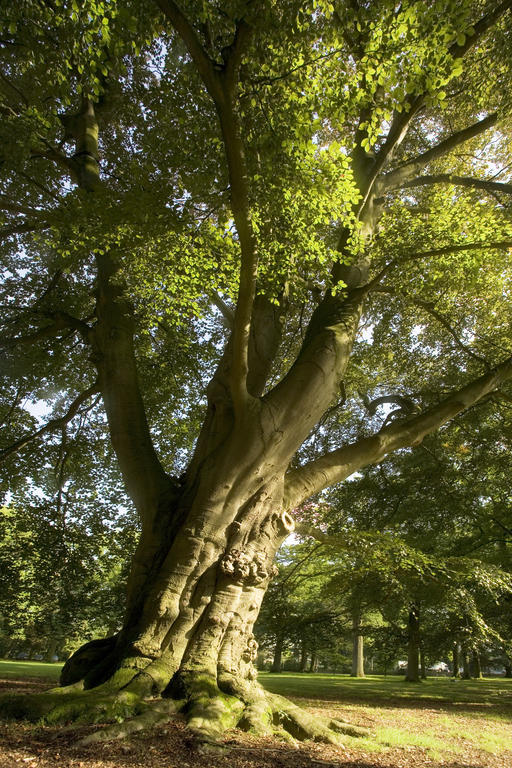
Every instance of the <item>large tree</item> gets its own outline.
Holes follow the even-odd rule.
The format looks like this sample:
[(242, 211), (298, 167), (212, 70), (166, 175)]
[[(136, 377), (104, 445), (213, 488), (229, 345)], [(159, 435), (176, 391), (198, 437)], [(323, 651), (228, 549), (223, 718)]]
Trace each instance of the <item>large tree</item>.
[[(114, 636), (87, 645), (66, 664), (61, 692), (10, 707), (55, 719), (98, 708), (110, 716), (137, 714), (122, 732), (167, 715), (177, 699), (196, 733), (211, 739), (235, 723), (270, 733), (276, 720), (296, 735), (335, 739), (332, 726), (267, 693), (255, 682), (253, 625), (272, 573), (275, 551), (294, 527), (294, 508), (396, 449), (411, 446), (512, 379), (506, 306), (510, 276), (507, 256), (511, 246), (508, 113), (511, 77), (509, 0), (390, 0), (173, 2), (34, 1), (2, 5), (2, 232), (6, 442), (2, 454), (11, 479), (37, 469), (28, 452), (46, 439), (54, 451), (72, 420), (89, 418), (101, 431), (104, 416), (126, 489), (140, 517), (141, 535), (131, 568), (123, 628)], [(54, 408), (46, 423), (36, 424), (22, 403), (43, 398)], [(373, 430), (379, 406), (398, 406)], [(350, 397), (362, 388), (369, 416)], [(148, 708), (143, 699), (164, 695)]]

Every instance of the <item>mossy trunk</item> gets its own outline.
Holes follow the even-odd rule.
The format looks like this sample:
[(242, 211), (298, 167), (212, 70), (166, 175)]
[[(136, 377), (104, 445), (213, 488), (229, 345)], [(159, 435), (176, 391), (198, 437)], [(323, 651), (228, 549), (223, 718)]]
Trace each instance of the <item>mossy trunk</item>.
[(201, 672), (226, 685), (229, 678), (247, 679), (254, 675), (252, 664), (257, 648), (252, 629), (273, 570), (273, 560), (276, 549), (292, 527), (291, 519), (273, 511), (278, 504), (278, 484), (271, 482), (260, 488), (249, 487), (243, 498), (241, 478), (227, 476), (222, 485), (231, 489), (223, 503), (214, 503), (220, 493), (219, 482), (205, 494), (200, 487), (190, 511), (183, 509), (187, 496), (185, 492), (172, 511), (172, 519), (180, 518), (184, 520), (169, 541), (169, 527), (163, 525), (160, 517), (155, 536), (144, 532), (136, 554), (128, 588), (128, 604), (124, 626), (116, 637), (93, 648), (89, 645), (72, 657), (63, 670), (63, 683), (68, 684), (83, 678), (86, 689), (115, 678), (122, 684), (133, 677), (129, 685), (153, 694), (172, 689), (175, 683), (192, 672)]
[(406, 680), (408, 682), (420, 682), (419, 660), (420, 644), (420, 621), (419, 606), (413, 605), (409, 611), (408, 620), (408, 662)]

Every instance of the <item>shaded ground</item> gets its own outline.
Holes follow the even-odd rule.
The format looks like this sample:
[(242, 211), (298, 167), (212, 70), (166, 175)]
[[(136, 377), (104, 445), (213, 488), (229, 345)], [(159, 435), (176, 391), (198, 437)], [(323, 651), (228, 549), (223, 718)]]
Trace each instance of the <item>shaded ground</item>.
[[(256, 739), (234, 730), (225, 741), (229, 751), (216, 754), (198, 754), (180, 719), (145, 734), (139, 734), (124, 742), (77, 748), (76, 739), (98, 726), (49, 727), (5, 722), (0, 729), (0, 767), (29, 766), (36, 768), (194, 768), (315, 768), (422, 768), (441, 765), (445, 768), (510, 768), (512, 764), (512, 681), (488, 681), (451, 684), (435, 680), (421, 686), (405, 686), (401, 681), (376, 678), (360, 681), (342, 677), (315, 675), (262, 675), (262, 682), (271, 690), (288, 695), (311, 711), (334, 716), (371, 729), (371, 739), (355, 739), (346, 737), (342, 748), (308, 743), (294, 746), (272, 740)], [(3, 677), (4, 665), (0, 663), (0, 688), (4, 691), (35, 692), (51, 686), (51, 681), (38, 679), (24, 680)], [(304, 695), (298, 698), (297, 689)]]

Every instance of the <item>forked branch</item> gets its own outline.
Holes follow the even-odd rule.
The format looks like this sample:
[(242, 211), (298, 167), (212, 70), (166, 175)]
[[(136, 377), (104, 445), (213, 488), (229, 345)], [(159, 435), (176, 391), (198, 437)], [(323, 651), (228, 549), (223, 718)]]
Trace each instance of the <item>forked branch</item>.
[(492, 113), (485, 118), (464, 129), (454, 133), (425, 152), (405, 162), (379, 179), (378, 185), (378, 193), (395, 189), (402, 186), (407, 182), (415, 178), (419, 171), (429, 163), (446, 154), (461, 144), (481, 134), (496, 124), (497, 120), (497, 113)]

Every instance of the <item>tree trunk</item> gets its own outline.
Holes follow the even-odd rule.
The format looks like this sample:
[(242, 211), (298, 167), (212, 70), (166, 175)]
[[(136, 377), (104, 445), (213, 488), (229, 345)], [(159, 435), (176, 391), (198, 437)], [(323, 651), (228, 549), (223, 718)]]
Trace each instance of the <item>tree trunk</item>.
[(505, 677), (508, 678), (512, 678), (512, 664), (506, 664), (504, 665), (505, 669)]
[(463, 667), (462, 678), (465, 679), (471, 679), (470, 667), (469, 662), (469, 655), (466, 649), (462, 649), (462, 663)]
[(452, 677), (456, 678), (460, 678), (460, 660), (459, 645), (456, 641), (453, 646), (453, 666)]
[(473, 677), (480, 680), (483, 676), (482, 674), (480, 653), (477, 651), (475, 651), (472, 656), (473, 668)]
[(58, 642), (56, 638), (50, 638), (46, 651), (45, 656), (45, 661), (52, 662), (56, 652), (57, 648)]
[[(134, 723), (149, 716), (157, 719), (169, 714), (169, 707), (184, 709), (190, 727), (200, 740), (215, 740), (226, 729), (237, 725), (268, 735), (275, 732), (276, 722), (299, 738), (316, 738), (336, 742), (339, 738), (323, 719), (308, 714), (288, 701), (267, 692), (257, 683), (254, 666), (258, 648), (252, 632), (264, 593), (274, 572), (274, 552), (294, 528), (292, 517), (282, 510), (283, 473), (272, 473), (266, 481), (262, 478), (262, 467), (271, 465), (271, 451), (261, 443), (256, 453), (257, 440), (231, 443), (218, 430), (202, 462), (193, 462), (181, 489), (175, 489), (149, 526), (144, 526), (129, 579), (127, 609), (122, 630), (112, 637), (87, 643), (70, 658), (63, 668), (61, 684), (68, 686), (71, 715), (67, 712), (61, 695), (57, 703), (47, 696), (49, 711), (57, 704), (60, 718), (76, 717), (80, 706), (87, 710), (100, 705), (105, 719), (115, 719), (121, 705), (124, 715), (133, 709)], [(96, 738), (113, 738), (109, 727)], [(85, 688), (77, 703), (76, 682)], [(282, 641), (276, 649), (275, 670), (281, 651)], [(126, 720), (122, 729), (139, 727)], [(38, 719), (45, 715), (38, 709)]]
[(406, 680), (408, 682), (420, 682), (419, 661), (420, 637), (420, 623), (419, 606), (413, 605), (409, 611), (408, 624), (408, 662)]
[(423, 644), (420, 644), (420, 659), (421, 679), (423, 680), (427, 679), (425, 652), (423, 646)]
[(283, 641), (283, 637), (279, 636), (276, 641), (275, 647), (274, 648), (273, 661), (270, 672), (274, 673), (280, 673), (282, 668), (282, 659)]
[(364, 641), (363, 636), (360, 631), (360, 616), (359, 612), (354, 612), (352, 619), (352, 639), (353, 643), (352, 652), (352, 663), (351, 676), (361, 678), (365, 676), (364, 667)]
[(307, 671), (307, 666), (308, 656), (306, 643), (303, 638), (301, 641), (301, 646), (300, 667), (300, 671), (304, 673)]
[(312, 650), (310, 663), (309, 670), (310, 673), (316, 673), (318, 668), (318, 659), (316, 650)]

